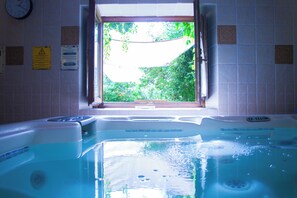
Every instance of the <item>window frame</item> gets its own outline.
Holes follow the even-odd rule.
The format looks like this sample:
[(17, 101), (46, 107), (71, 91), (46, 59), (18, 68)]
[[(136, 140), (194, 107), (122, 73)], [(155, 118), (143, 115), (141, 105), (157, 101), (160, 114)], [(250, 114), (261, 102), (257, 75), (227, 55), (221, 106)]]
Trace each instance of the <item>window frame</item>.
[(96, 12), (95, 8), (96, 4), (95, 0), (89, 0), (89, 12), (87, 22), (87, 48), (86, 55), (87, 59), (86, 61), (87, 81), (87, 88), (86, 86), (87, 92), (87, 97), (88, 105), (91, 105), (94, 101), (95, 96), (94, 93), (94, 68), (95, 60), (94, 62), (95, 50), (95, 32), (90, 30), (95, 30), (95, 18)]
[[(88, 95), (88, 104), (95, 108), (162, 108), (194, 108), (203, 107), (204, 102), (202, 101), (201, 94), (201, 83), (200, 78), (201, 74), (200, 69), (201, 58), (200, 37), (200, 24), (197, 23), (200, 21), (199, 0), (194, 0), (193, 4), (194, 12), (194, 16), (170, 16), (154, 17), (150, 16), (130, 17), (100, 17), (100, 15), (96, 9), (91, 9), (89, 18), (93, 16), (94, 20), (89, 20), (89, 23), (93, 24), (93, 30), (98, 22), (98, 27), (99, 54), (100, 60), (96, 63), (99, 64), (99, 73), (95, 74), (94, 70), (95, 64), (95, 60), (93, 63), (93, 69), (88, 69), (88, 79), (89, 85), (94, 87), (94, 81), (95, 75), (98, 75), (99, 82), (97, 93), (99, 93), (99, 97), (95, 98), (94, 90), (88, 89), (93, 92)], [(130, 102), (105, 102), (103, 92), (103, 32), (103, 23), (108, 22), (162, 22), (194, 22), (195, 36), (195, 76), (196, 80), (195, 93), (195, 102), (172, 102), (157, 100), (145, 100)], [(93, 45), (93, 49), (94, 50), (88, 53), (88, 60), (90, 59), (94, 60), (95, 54), (95, 50)], [(89, 6), (96, 6), (94, 0), (89, 0)], [(88, 45), (95, 44), (95, 42), (92, 43), (88, 42)], [(95, 35), (87, 34), (94, 38)], [(91, 29), (89, 29), (89, 32), (95, 32)], [(93, 57), (89, 57), (93, 52)], [(91, 11), (95, 11), (93, 14)], [(93, 82), (89, 82), (91, 79)], [(90, 49), (92, 50), (92, 46)]]

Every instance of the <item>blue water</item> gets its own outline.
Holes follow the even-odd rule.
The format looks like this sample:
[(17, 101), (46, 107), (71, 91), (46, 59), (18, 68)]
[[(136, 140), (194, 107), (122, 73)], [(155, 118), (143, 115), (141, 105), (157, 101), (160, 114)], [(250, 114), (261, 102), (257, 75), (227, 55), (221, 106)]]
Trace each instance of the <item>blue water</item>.
[[(25, 152), (15, 153), (11, 158), (3, 159), (0, 163), (0, 197), (60, 197), (83, 198), (87, 197), (122, 198), (187, 198), (191, 197), (202, 198), (293, 198), (297, 197), (297, 133), (293, 130), (281, 130), (271, 129), (259, 130), (258, 134), (253, 132), (221, 129), (220, 134), (229, 133), (225, 136), (220, 136), (206, 142), (202, 137), (198, 136), (180, 139), (175, 139), (148, 141), (112, 141), (101, 143), (96, 142), (95, 136), (85, 137), (82, 146), (80, 156), (70, 152), (61, 145), (57, 144), (28, 147)], [(72, 149), (78, 145), (66, 145)], [(67, 150), (67, 155), (62, 156)]]

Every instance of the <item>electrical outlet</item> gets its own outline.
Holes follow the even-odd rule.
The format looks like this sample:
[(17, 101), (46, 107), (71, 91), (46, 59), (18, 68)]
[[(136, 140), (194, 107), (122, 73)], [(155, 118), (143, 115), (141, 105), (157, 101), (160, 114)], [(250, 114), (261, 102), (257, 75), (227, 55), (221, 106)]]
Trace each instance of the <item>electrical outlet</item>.
[(0, 73), (4, 73), (5, 63), (5, 48), (4, 47), (0, 47)]

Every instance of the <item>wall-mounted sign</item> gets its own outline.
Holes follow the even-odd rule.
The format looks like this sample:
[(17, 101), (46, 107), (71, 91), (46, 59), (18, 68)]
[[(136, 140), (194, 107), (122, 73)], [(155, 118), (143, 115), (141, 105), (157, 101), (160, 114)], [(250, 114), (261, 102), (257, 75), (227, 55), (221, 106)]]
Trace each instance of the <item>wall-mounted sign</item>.
[(74, 70), (78, 69), (78, 52), (79, 50), (78, 45), (63, 45), (61, 48), (61, 69), (64, 70)]
[(5, 48), (4, 47), (0, 47), (0, 73), (4, 73), (5, 63)]
[(80, 30), (79, 26), (62, 26), (61, 29), (61, 45), (79, 45), (79, 34)]
[(24, 47), (22, 46), (6, 46), (5, 52), (6, 54), (6, 58), (5, 63), (6, 61), (6, 66), (13, 66), (20, 65), (24, 65)]
[(33, 47), (32, 60), (32, 69), (37, 70), (49, 70), (51, 67), (51, 48), (46, 46), (42, 47)]

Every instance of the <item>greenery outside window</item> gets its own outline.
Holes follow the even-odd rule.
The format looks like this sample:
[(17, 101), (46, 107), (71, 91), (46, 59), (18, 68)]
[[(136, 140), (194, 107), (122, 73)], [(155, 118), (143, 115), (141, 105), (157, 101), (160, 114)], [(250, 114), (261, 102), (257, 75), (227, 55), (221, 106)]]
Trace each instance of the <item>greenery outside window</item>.
[(191, 12), (186, 14), (175, 16), (168, 15), (156, 16), (109, 16), (98, 4), (96, 10), (97, 21), (95, 26), (94, 41), (95, 45), (94, 50), (95, 54), (94, 59), (94, 96), (95, 100), (92, 103), (94, 107), (179, 107), (201, 107), (199, 67), (200, 58), (198, 58), (200, 42), (197, 49), (197, 24), (195, 24), (195, 6), (191, 4)]

